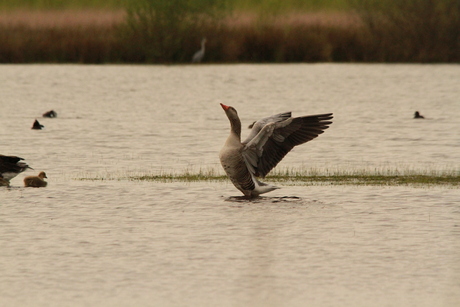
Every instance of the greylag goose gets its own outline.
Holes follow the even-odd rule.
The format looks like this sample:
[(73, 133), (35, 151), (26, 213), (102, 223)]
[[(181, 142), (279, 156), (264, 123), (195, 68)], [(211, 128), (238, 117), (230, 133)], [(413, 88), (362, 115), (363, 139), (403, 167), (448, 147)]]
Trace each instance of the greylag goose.
[(224, 146), (221, 150), (219, 156), (221, 163), (227, 175), (238, 190), (239, 190), (248, 198), (256, 197), (260, 195), (277, 189), (277, 187), (260, 182), (256, 177), (260, 177), (264, 178), (282, 159), (293, 147), (309, 141), (315, 138), (326, 130), (332, 122), (330, 121), (333, 117), (331, 113), (298, 117), (295, 118), (291, 117), (291, 112), (282, 113), (258, 120), (253, 126), (248, 137), (241, 143), (241, 122), (235, 108), (220, 103), (225, 112), (230, 122), (231, 128), (230, 134), (227, 139)]
[(25, 159), (15, 156), (10, 156), (0, 155), (0, 186), (9, 186), (10, 180), (15, 177), (20, 173), (28, 169), (33, 169), (24, 162), (20, 161)]
[(47, 178), (46, 173), (42, 171), (43, 172), (40, 172), (38, 176), (29, 176), (24, 178), (24, 183), (25, 187), (45, 187), (47, 186), (47, 182), (43, 179), (46, 178)]
[(53, 118), (57, 117), (57, 113), (53, 110), (49, 110), (51, 111), (46, 112), (43, 114), (41, 115), (44, 116), (42, 117)]
[(40, 130), (44, 127), (44, 126), (39, 123), (37, 119), (36, 118), (31, 129)]
[(204, 57), (205, 53), (205, 48), (206, 38), (203, 38), (201, 42), (201, 49), (194, 54), (192, 58), (192, 63), (197, 63), (201, 62)]
[(414, 119), (424, 119), (424, 116), (420, 115), (420, 114), (417, 110), (414, 114)]

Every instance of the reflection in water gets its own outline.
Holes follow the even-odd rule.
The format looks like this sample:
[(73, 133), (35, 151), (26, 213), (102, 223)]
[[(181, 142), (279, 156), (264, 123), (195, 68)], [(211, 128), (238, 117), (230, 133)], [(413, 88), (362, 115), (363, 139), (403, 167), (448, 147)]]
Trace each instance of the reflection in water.
[(250, 204), (252, 203), (261, 204), (265, 203), (269, 204), (278, 203), (295, 203), (293, 202), (300, 204), (302, 203), (302, 199), (300, 197), (294, 196), (271, 197), (264, 196), (260, 196), (256, 198), (248, 198), (244, 196), (232, 196), (225, 198), (225, 201), (232, 202), (246, 203)]

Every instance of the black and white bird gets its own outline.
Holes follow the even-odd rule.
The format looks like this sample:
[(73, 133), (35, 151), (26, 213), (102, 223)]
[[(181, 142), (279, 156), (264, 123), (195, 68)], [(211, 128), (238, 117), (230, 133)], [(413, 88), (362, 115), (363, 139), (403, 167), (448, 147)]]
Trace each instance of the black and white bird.
[(288, 152), (296, 146), (307, 142), (315, 138), (332, 124), (331, 119), (333, 118), (332, 113), (304, 116), (295, 118), (291, 117), (291, 112), (282, 113), (256, 121), (253, 126), (248, 137), (241, 143), (241, 122), (235, 108), (221, 104), (230, 122), (230, 133), (219, 155), (220, 161), (227, 175), (238, 190), (240, 190), (247, 198), (252, 198), (277, 189), (277, 187), (259, 181), (257, 177), (264, 178), (283, 158)]
[(57, 117), (57, 113), (53, 110), (49, 110), (51, 111), (48, 111), (41, 115), (44, 117), (50, 118), (54, 118)]
[(0, 155), (0, 186), (9, 186), (11, 178), (12, 179), (22, 172), (28, 169), (33, 169), (27, 165), (27, 163), (21, 161), (25, 159), (15, 156), (10, 156)]

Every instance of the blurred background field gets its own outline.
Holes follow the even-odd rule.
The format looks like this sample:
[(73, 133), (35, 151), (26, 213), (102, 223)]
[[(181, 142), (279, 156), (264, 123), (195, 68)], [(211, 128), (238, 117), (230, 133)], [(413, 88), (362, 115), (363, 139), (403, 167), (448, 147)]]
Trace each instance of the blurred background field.
[(460, 2), (456, 0), (408, 0), (403, 2), (379, 0), (272, 0), (268, 1), (252, 0), (195, 0), (191, 1), (181, 0), (74, 0), (5, 0), (0, 3), (0, 63), (39, 63), (43, 62), (62, 63), (189, 63), (194, 52), (198, 50), (203, 37), (207, 38), (205, 62), (210, 63), (358, 62), (406, 62), (429, 63), (456, 63), (460, 61)]
[[(228, 9), (234, 9), (242, 11), (250, 11), (254, 12), (267, 11), (275, 11), (282, 12), (293, 11), (332, 10), (341, 10), (350, 8), (350, 2), (346, 0), (270, 0), (266, 1), (256, 0), (225, 0), (220, 2), (225, 4)], [(16, 9), (40, 9), (44, 10), (53, 9), (104, 9), (115, 10), (124, 9), (134, 2), (139, 2), (139, 0), (50, 0), (5, 0), (0, 3), (0, 8), (9, 10)], [(204, 0), (194, 0), (205, 3), (210, 1)]]

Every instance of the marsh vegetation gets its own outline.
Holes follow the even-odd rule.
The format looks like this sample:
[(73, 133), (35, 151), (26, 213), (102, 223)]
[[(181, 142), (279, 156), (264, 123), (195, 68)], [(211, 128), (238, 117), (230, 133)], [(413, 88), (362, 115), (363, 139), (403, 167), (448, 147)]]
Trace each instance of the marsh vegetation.
[[(418, 186), (439, 186), (460, 187), (460, 175), (457, 170), (426, 170), (406, 168), (402, 169), (384, 167), (371, 169), (367, 168), (335, 169), (330, 169), (326, 168), (282, 168), (276, 169), (266, 177), (266, 182), (277, 183), (290, 186), (295, 185), (303, 186), (320, 185), (366, 185), (389, 186), (407, 185)], [(228, 181), (228, 177), (219, 169), (210, 167), (198, 168), (191, 167), (181, 171), (171, 171), (165, 170), (153, 173), (134, 174), (126, 173), (82, 174), (73, 179), (82, 180), (93, 180), (97, 181), (112, 180), (146, 181), (159, 182), (221, 182)]]
[[(0, 16), (0, 62), (7, 63), (51, 62), (64, 63), (70, 62), (85, 63), (189, 63), (203, 36), (208, 39), (206, 62), (366, 62), (460, 62), (460, 3), (455, 0), (420, 0), (396, 1), (347, 0), (311, 1), (219, 1), (213, 0), (175, 1), (143, 0), (129, 1), (113, 0), (109, 1), (83, 0), (69, 2), (29, 0), (20, 4), (16, 1), (4, 1), (1, 6), (4, 11)], [(100, 18), (90, 17), (100, 14)]]

